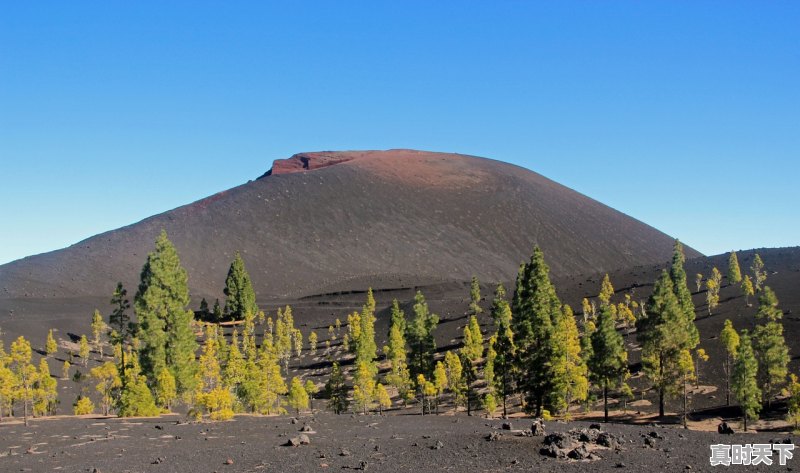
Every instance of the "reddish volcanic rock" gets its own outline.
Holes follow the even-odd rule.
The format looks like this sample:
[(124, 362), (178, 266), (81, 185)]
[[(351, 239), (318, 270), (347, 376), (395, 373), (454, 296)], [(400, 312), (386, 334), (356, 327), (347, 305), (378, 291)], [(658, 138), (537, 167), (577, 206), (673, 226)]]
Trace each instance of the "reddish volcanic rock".
[(351, 156), (346, 154), (335, 152), (316, 152), (314, 153), (302, 153), (296, 154), (287, 159), (279, 159), (274, 161), (272, 167), (264, 176), (287, 174), (305, 171), (313, 170), (346, 162), (355, 159)]

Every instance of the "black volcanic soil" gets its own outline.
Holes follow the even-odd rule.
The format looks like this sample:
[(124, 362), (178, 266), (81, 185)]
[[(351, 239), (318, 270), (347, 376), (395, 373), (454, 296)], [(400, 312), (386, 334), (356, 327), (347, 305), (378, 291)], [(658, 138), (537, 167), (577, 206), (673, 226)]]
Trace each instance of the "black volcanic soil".
[[(0, 471), (135, 472), (236, 472), (343, 471), (417, 472), (450, 471), (456, 472), (533, 471), (630, 471), (635, 472), (688, 471), (716, 471), (709, 465), (710, 445), (717, 443), (762, 443), (781, 442), (787, 435), (763, 433), (722, 436), (716, 433), (688, 431), (679, 428), (607, 424), (602, 429), (622, 439), (620, 450), (599, 448), (593, 452), (601, 458), (581, 461), (551, 458), (540, 455), (543, 437), (522, 437), (500, 429), (502, 421), (466, 416), (420, 416), (409, 412), (380, 416), (318, 414), (302, 418), (294, 425), (288, 417), (260, 417), (240, 416), (231, 421), (218, 423), (182, 423), (175, 415), (157, 419), (63, 419), (34, 421), (30, 427), (0, 424)], [(311, 444), (294, 447), (283, 446), (306, 422), (314, 430), (308, 434)], [(587, 428), (590, 422), (551, 422), (546, 424), (547, 433)], [(776, 453), (774, 466), (743, 467), (748, 471), (790, 471), (799, 459), (789, 460), (788, 466), (778, 467)], [(513, 419), (513, 429), (530, 429), (530, 420)], [(498, 440), (489, 441), (485, 438), (494, 431), (502, 433)], [(646, 446), (644, 437), (654, 435), (652, 447)]]
[[(167, 230), (188, 271), (191, 294), (196, 297), (221, 297), (227, 270), (235, 252), (240, 251), (252, 276), (259, 299), (294, 298), (339, 290), (361, 289), (366, 286), (398, 287), (467, 280), (474, 274), (487, 281), (510, 278), (537, 243), (546, 251), (556, 276), (601, 271), (661, 261), (670, 255), (672, 239), (647, 225), (526, 169), (489, 159), (461, 155), (404, 150), (306, 153), (276, 163), (273, 174), (117, 230), (101, 234), (65, 249), (31, 257), (0, 266), (0, 312), (23, 312), (26, 302), (79, 297), (108, 298), (119, 280), (134, 292), (143, 263), (161, 229)], [(689, 248), (690, 257), (699, 255)]]

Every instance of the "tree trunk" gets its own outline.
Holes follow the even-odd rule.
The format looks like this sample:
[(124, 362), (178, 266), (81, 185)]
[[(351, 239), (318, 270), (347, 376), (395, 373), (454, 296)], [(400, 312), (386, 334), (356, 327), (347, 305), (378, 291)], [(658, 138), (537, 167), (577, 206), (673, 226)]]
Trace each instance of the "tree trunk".
[(660, 387), (659, 390), (659, 417), (663, 419), (665, 415), (665, 392), (664, 387)]
[(609, 415), (607, 399), (607, 383), (604, 383), (603, 387), (604, 409), (604, 422), (608, 422)]
[(725, 372), (726, 376), (726, 406), (730, 406), (730, 355), (726, 354)]
[(683, 389), (683, 425), (684, 429), (688, 428), (687, 425), (687, 396), (686, 381), (684, 378)]

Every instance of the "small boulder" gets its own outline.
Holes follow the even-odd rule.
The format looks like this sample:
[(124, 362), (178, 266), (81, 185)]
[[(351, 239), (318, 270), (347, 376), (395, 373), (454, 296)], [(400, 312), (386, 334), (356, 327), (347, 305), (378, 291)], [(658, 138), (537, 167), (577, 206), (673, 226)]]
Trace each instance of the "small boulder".
[(569, 436), (562, 433), (554, 433), (546, 435), (542, 443), (546, 446), (553, 445), (560, 449), (565, 449), (572, 446), (573, 442)]
[(606, 432), (602, 432), (597, 436), (596, 443), (599, 445), (608, 448), (616, 449), (620, 448), (620, 443), (618, 439), (612, 434)]
[(438, 441), (431, 447), (431, 449), (436, 450), (442, 449), (444, 446), (444, 444), (440, 441), (436, 440)]
[(301, 445), (308, 445), (311, 443), (309, 438), (308, 435), (304, 434), (300, 434), (298, 437), (298, 439)]
[(566, 458), (565, 450), (558, 448), (556, 445), (552, 444), (551, 445), (545, 446), (540, 449), (540, 454), (548, 457), (555, 458)]
[(499, 441), (502, 436), (502, 434), (498, 432), (494, 431), (493, 431), (484, 438), (488, 441)]
[(512, 430), (512, 424), (509, 422), (505, 422), (501, 424), (501, 429), (504, 430)]
[(589, 429), (594, 429), (600, 431), (602, 431), (602, 427), (601, 424), (596, 423), (592, 423), (591, 425), (590, 423)]
[(531, 432), (533, 436), (545, 436), (545, 428), (544, 423), (542, 419), (535, 419), (531, 427)]
[(590, 454), (585, 444), (581, 444), (569, 452), (567, 456), (575, 460), (583, 460), (589, 458)]

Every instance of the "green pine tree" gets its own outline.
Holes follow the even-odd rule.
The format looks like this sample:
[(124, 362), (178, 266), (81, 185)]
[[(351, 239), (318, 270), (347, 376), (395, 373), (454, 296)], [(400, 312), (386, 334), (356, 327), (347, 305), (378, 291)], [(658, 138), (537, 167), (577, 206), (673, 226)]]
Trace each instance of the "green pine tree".
[(642, 363), (645, 374), (657, 390), (659, 399), (659, 416), (664, 417), (666, 397), (677, 394), (681, 377), (679, 358), (681, 350), (691, 350), (695, 345), (691, 337), (697, 333), (696, 327), (692, 334), (687, 329), (685, 314), (676, 295), (671, 278), (664, 270), (655, 285), (646, 307), (646, 317), (640, 317), (637, 321), (637, 338), (642, 346)]
[(720, 340), (725, 350), (726, 357), (723, 361), (723, 366), (726, 379), (726, 405), (730, 405), (730, 384), (732, 373), (733, 364), (738, 348), (740, 342), (740, 338), (729, 319), (726, 319), (724, 326), (720, 334)]
[(675, 242), (672, 264), (670, 268), (670, 277), (672, 281), (673, 289), (683, 314), (683, 322), (685, 326), (685, 331), (688, 336), (688, 344), (685, 348), (692, 350), (699, 344), (699, 333), (695, 324), (695, 307), (692, 300), (691, 293), (687, 284), (687, 277), (684, 269), (685, 257), (682, 245), (678, 239)]
[(517, 289), (514, 298), (512, 325), (516, 354), (514, 366), (518, 376), (517, 384), (525, 396), (527, 410), (533, 411), (540, 417), (544, 408), (552, 411), (553, 406), (549, 405), (555, 385), (554, 361), (556, 356), (553, 333), (555, 320), (561, 315), (561, 304), (554, 287), (549, 278), (549, 268), (545, 262), (542, 250), (537, 246), (534, 250), (529, 262), (523, 266), (518, 274)]
[(604, 403), (604, 420), (608, 422), (608, 391), (619, 386), (628, 370), (627, 363), (627, 352), (624, 345), (624, 340), (615, 327), (614, 317), (609, 305), (601, 308), (597, 321), (597, 326), (591, 335), (591, 356), (588, 361), (589, 373), (593, 382), (602, 388)]
[(224, 312), (234, 320), (243, 320), (247, 311), (255, 316), (260, 311), (256, 303), (256, 298), (250, 277), (245, 267), (244, 262), (239, 252), (236, 252), (235, 258), (231, 264), (228, 273), (224, 290), (226, 296), (226, 300)]
[(166, 233), (163, 229), (156, 241), (156, 249), (149, 254), (141, 273), (140, 284), (134, 300), (134, 305), (140, 324), (139, 337), (141, 342), (140, 355), (142, 370), (150, 385), (155, 385), (157, 374), (164, 368), (170, 369), (176, 381), (178, 394), (190, 393), (194, 388), (197, 366), (195, 355), (197, 344), (192, 327), (194, 313), (186, 308), (189, 302), (188, 275), (181, 265), (177, 251), (168, 238)]
[(480, 285), (477, 277), (473, 276), (471, 280), (470, 295), (470, 302), (468, 314), (472, 316), (476, 316), (482, 313), (482, 309), (479, 304), (481, 299), (480, 290)]
[(505, 298), (506, 294), (503, 285), (499, 284), (496, 289), (491, 314), (497, 331), (493, 337), (492, 350), (496, 353), (492, 361), (495, 387), (500, 396), (503, 410), (503, 417), (507, 417), (507, 399), (513, 392), (513, 365), (516, 348), (514, 344), (514, 334), (512, 330), (512, 313), (511, 308)]
[(556, 383), (551, 402), (556, 412), (564, 412), (569, 418), (569, 407), (573, 401), (583, 401), (587, 398), (588, 392), (587, 366), (581, 355), (580, 337), (573, 311), (569, 305), (564, 305), (562, 313), (555, 323), (554, 330), (554, 335), (556, 350), (556, 356), (554, 366), (554, 371), (556, 375)]
[(756, 315), (757, 319), (764, 322), (756, 326), (752, 337), (754, 350), (758, 366), (758, 383), (762, 387), (763, 401), (769, 409), (771, 400), (779, 391), (788, 375), (789, 351), (783, 333), (783, 326), (780, 320), (783, 314), (778, 307), (778, 301), (775, 294), (769, 286), (765, 286), (759, 298), (759, 309)]
[(423, 374), (427, 380), (432, 378), (434, 365), (433, 359), (436, 348), (435, 338), (433, 333), (439, 323), (439, 317), (430, 311), (424, 296), (421, 291), (417, 291), (413, 308), (415, 316), (406, 327), (406, 334), (410, 349), (410, 360), (409, 367), (412, 378), (416, 379), (417, 375)]
[(761, 407), (761, 391), (758, 386), (757, 378), (758, 364), (753, 351), (750, 335), (747, 330), (743, 330), (741, 335), (736, 357), (733, 367), (732, 387), (742, 409), (744, 430), (747, 431), (748, 419), (757, 420)]
[(340, 368), (338, 363), (334, 361), (332, 368), (331, 374), (324, 388), (325, 394), (329, 400), (329, 406), (337, 415), (346, 411), (349, 405), (348, 396), (348, 391), (344, 374)]

